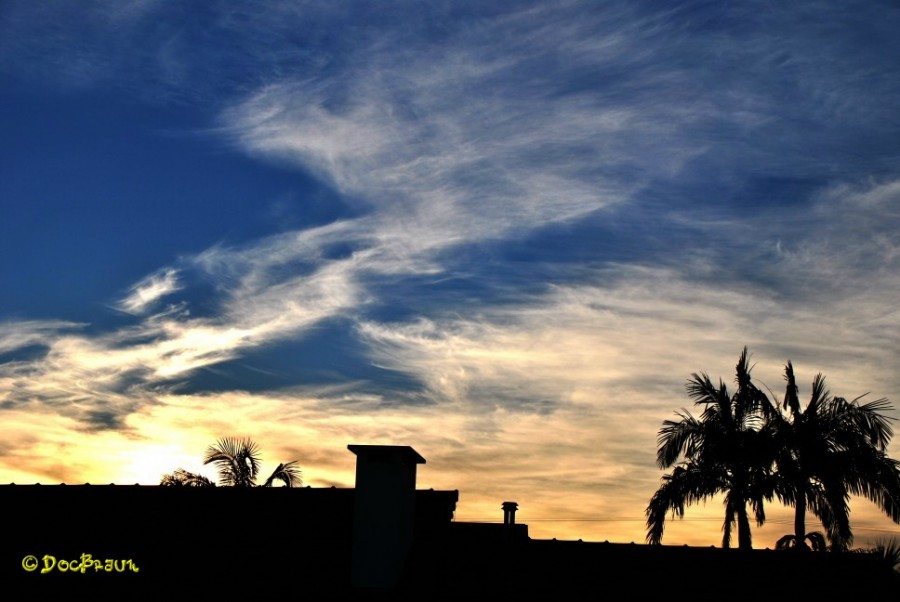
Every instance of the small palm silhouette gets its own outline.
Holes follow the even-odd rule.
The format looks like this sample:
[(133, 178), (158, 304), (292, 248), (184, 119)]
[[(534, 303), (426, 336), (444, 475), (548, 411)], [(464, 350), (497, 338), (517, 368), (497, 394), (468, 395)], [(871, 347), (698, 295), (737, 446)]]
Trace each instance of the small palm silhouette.
[[(204, 459), (204, 464), (214, 464), (218, 471), (220, 484), (224, 486), (247, 487), (255, 487), (261, 463), (258, 444), (248, 438), (240, 439), (226, 436), (208, 447)], [(271, 487), (275, 481), (281, 481), (288, 487), (302, 486), (302, 473), (296, 461), (281, 463), (266, 480), (262, 486)], [(170, 474), (163, 475), (160, 484), (166, 486), (214, 486), (215, 484), (206, 477), (179, 468)]]

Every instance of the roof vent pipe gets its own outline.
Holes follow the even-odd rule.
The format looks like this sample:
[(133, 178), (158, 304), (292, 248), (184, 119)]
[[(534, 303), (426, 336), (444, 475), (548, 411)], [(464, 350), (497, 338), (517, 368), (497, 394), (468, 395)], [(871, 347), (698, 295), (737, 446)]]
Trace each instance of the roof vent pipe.
[(519, 505), (513, 501), (507, 501), (502, 503), (502, 508), (504, 512), (504, 521), (503, 521), (505, 525), (511, 525), (515, 524), (515, 514)]

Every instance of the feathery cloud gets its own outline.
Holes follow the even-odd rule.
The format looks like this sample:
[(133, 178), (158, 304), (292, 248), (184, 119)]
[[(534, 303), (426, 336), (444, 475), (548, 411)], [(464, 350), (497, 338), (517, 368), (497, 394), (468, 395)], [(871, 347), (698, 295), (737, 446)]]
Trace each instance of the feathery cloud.
[(179, 283), (177, 271), (171, 268), (167, 268), (148, 276), (132, 286), (128, 295), (119, 302), (118, 307), (123, 311), (134, 314), (140, 314), (144, 313), (161, 298), (179, 290), (181, 287)]

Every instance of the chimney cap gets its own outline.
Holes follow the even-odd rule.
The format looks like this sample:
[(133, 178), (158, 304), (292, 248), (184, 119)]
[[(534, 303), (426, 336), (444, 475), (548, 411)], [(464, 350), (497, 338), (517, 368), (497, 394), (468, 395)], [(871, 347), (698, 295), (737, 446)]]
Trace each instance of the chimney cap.
[(358, 457), (365, 457), (381, 461), (394, 459), (417, 464), (425, 464), (426, 460), (410, 446), (372, 445), (364, 445), (350, 444), (347, 448)]

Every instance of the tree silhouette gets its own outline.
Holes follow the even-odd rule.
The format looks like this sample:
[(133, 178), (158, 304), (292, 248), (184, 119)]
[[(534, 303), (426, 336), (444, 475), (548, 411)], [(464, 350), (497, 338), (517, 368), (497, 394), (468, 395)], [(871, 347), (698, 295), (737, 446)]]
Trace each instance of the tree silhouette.
[(206, 477), (198, 474), (192, 473), (181, 468), (177, 468), (173, 473), (163, 475), (160, 484), (167, 486), (191, 486), (198, 487), (215, 486), (215, 484)]
[(894, 522), (900, 522), (900, 464), (887, 456), (886, 450), (893, 433), (890, 423), (891, 418), (882, 413), (893, 409), (884, 398), (861, 404), (862, 396), (850, 401), (840, 397), (831, 397), (821, 373), (814, 378), (809, 402), (801, 409), (793, 367), (790, 360), (785, 367), (786, 392), (781, 406), (770, 406), (766, 418), (772, 429), (776, 446), (775, 463), (777, 477), (775, 491), (778, 498), (795, 509), (794, 532), (778, 541), (783, 547), (808, 548), (806, 540), (816, 543), (806, 531), (806, 516), (808, 510), (822, 522), (833, 550), (847, 550), (853, 541), (849, 518), (850, 495), (861, 495), (876, 503)]
[[(806, 545), (813, 551), (827, 551), (827, 543), (826, 536), (819, 530), (814, 532), (806, 533), (802, 545)], [(797, 539), (795, 534), (789, 534), (780, 538), (775, 544), (775, 548), (779, 550), (788, 549), (793, 549), (797, 548)], [(810, 543), (806, 544), (807, 540)]]
[(875, 547), (853, 550), (858, 553), (869, 554), (875, 556), (886, 570), (890, 571), (895, 583), (900, 587), (900, 540), (896, 539), (882, 539), (875, 542)]
[(764, 437), (761, 433), (760, 405), (769, 403), (767, 397), (751, 383), (747, 350), (745, 346), (736, 367), (736, 392), (731, 396), (722, 380), (716, 387), (705, 373), (694, 373), (686, 384), (687, 392), (697, 405), (705, 406), (699, 420), (685, 410), (677, 413), (679, 421), (666, 420), (659, 432), (657, 462), (661, 469), (678, 464), (671, 474), (663, 476), (663, 484), (653, 496), (646, 510), (648, 543), (661, 544), (667, 513), (683, 518), (685, 506), (705, 500), (719, 494), (725, 493), (725, 519), (723, 527), (723, 547), (730, 547), (733, 526), (737, 524), (739, 548), (746, 549), (752, 548), (748, 503), (759, 526), (765, 522), (764, 499), (771, 499), (771, 475)]
[[(256, 482), (260, 467), (260, 458), (258, 445), (248, 438), (241, 439), (226, 437), (209, 446), (204, 457), (204, 465), (213, 464), (217, 467), (220, 484), (225, 486), (244, 487), (258, 486)], [(300, 486), (302, 482), (302, 473), (296, 461), (281, 463), (266, 480), (262, 486), (269, 487), (279, 480), (289, 487)], [(215, 486), (208, 478), (179, 468), (170, 474), (163, 475), (160, 484), (167, 486)]]
[(801, 409), (792, 363), (785, 366), (786, 393), (781, 403), (763, 394), (751, 381), (746, 346), (736, 367), (737, 392), (730, 397), (724, 382), (715, 387), (706, 374), (693, 374), (686, 387), (691, 398), (705, 408), (699, 420), (685, 410), (678, 412), (679, 421), (666, 420), (659, 432), (657, 462), (662, 469), (676, 465), (646, 507), (648, 543), (661, 543), (667, 513), (683, 518), (686, 506), (725, 493), (726, 515), (722, 547), (729, 547), (732, 527), (736, 522), (740, 549), (752, 547), (747, 506), (753, 511), (758, 525), (765, 523), (764, 502), (775, 498), (795, 508), (794, 532), (779, 539), (775, 547), (825, 550), (825, 536), (819, 532), (806, 533), (806, 519), (808, 511), (820, 520), (833, 550), (848, 550), (853, 540), (849, 517), (849, 502), (852, 495), (864, 496), (880, 507), (891, 520), (900, 523), (900, 462), (889, 458), (886, 451), (893, 433), (887, 411), (892, 409), (885, 398), (861, 404), (862, 396), (851, 401), (831, 396), (820, 373), (813, 380), (810, 401)]

